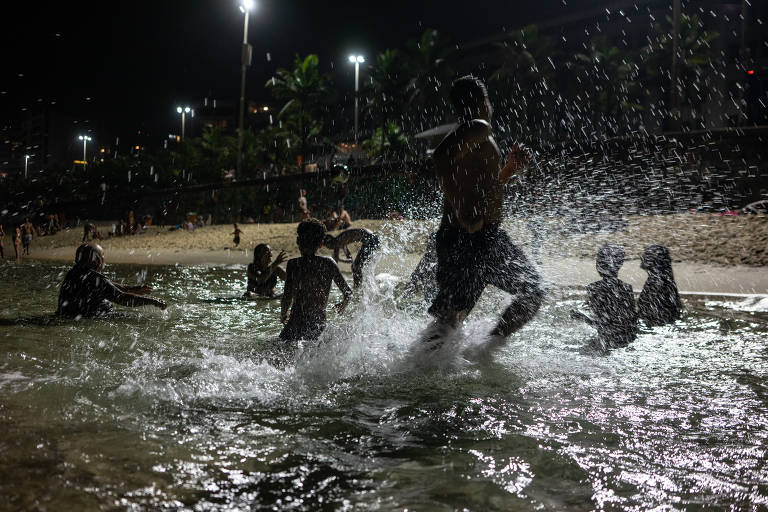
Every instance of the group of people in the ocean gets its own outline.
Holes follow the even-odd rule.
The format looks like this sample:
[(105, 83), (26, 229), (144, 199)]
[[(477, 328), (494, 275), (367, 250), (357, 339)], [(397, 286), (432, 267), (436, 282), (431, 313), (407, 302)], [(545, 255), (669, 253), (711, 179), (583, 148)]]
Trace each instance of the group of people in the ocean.
[(607, 244), (599, 249), (596, 260), (597, 271), (602, 279), (587, 286), (587, 305), (591, 312), (592, 317), (578, 310), (571, 310), (571, 317), (585, 322), (596, 329), (601, 347), (610, 348), (625, 346), (636, 339), (638, 328), (638, 321), (642, 320), (647, 326), (660, 326), (675, 322), (681, 316), (681, 302), (673, 274), (670, 255), (667, 249), (660, 245), (651, 245), (644, 252), (641, 258), (641, 267), (648, 272), (648, 277), (638, 299), (636, 308), (632, 286), (618, 278), (618, 273), (625, 260), (625, 251), (620, 245)]
[[(438, 230), (430, 239), (427, 255), (419, 264), (409, 284), (421, 283), (431, 302), (428, 312), (435, 318), (422, 338), (425, 348), (438, 348), (447, 331), (457, 328), (477, 302), (486, 286), (490, 284), (511, 294), (513, 298), (490, 334), (494, 344), (523, 327), (539, 311), (544, 295), (541, 276), (522, 251), (502, 228), (504, 185), (527, 165), (527, 157), (519, 147), (513, 146), (503, 166), (500, 152), (491, 132), (492, 109), (485, 85), (472, 75), (454, 81), (450, 94), (450, 99), (460, 123), (437, 147), (433, 153), (436, 175), (444, 194), (442, 219)], [(288, 260), (285, 271), (279, 266), (286, 258), (282, 251), (274, 259), (269, 245), (261, 244), (254, 249), (254, 259), (247, 269), (248, 283), (244, 298), (274, 297), (278, 278), (285, 281), (281, 302), (281, 317), (284, 327), (280, 335), (283, 340), (316, 339), (324, 329), (331, 282), (335, 283), (343, 297), (335, 308), (341, 313), (348, 303), (353, 292), (338, 269), (337, 261), (352, 261), (353, 285), (360, 286), (365, 266), (380, 245), (378, 237), (366, 229), (348, 229), (335, 236), (329, 234), (326, 225), (317, 219), (307, 218), (298, 224), (296, 240), (301, 256)], [(635, 337), (638, 316), (631, 287), (617, 278), (625, 254), (619, 246), (607, 245), (598, 252), (597, 268), (602, 280), (588, 286), (588, 304), (593, 316), (575, 312), (574, 316), (595, 326), (600, 337), (614, 346), (628, 343)], [(98, 272), (103, 265), (104, 254), (100, 247), (84, 244), (77, 251), (74, 267), (62, 283), (58, 312), (72, 316), (102, 313), (109, 301), (129, 306), (150, 305), (165, 308), (165, 302), (146, 296), (149, 290), (115, 285)], [(669, 254), (662, 246), (650, 246), (643, 257), (643, 264), (650, 276), (638, 303), (640, 317), (654, 325), (671, 321), (680, 316), (680, 302), (672, 275)], [(362, 242), (362, 247), (353, 261), (346, 247), (353, 242)], [(334, 258), (320, 256), (316, 253), (323, 245), (334, 251)], [(235, 224), (235, 245), (239, 242), (239, 229)], [(433, 278), (431, 282), (422, 278), (431, 271)], [(347, 260), (338, 259), (343, 249)]]

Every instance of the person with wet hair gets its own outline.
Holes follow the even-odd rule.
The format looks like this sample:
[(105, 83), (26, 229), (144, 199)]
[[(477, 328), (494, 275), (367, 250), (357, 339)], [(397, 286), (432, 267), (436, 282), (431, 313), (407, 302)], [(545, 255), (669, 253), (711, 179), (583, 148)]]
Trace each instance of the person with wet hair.
[(285, 252), (281, 250), (273, 262), (271, 249), (269, 245), (261, 243), (254, 248), (253, 258), (253, 262), (247, 266), (247, 289), (243, 296), (244, 299), (253, 299), (261, 297), (275, 297), (275, 288), (279, 277), (284, 282), (286, 279), (286, 273), (284, 269), (279, 266), (286, 258)]
[(142, 296), (151, 292), (151, 288), (143, 286), (130, 287), (114, 283), (99, 272), (104, 266), (104, 251), (99, 245), (81, 244), (76, 251), (74, 267), (67, 273), (61, 286), (56, 314), (78, 318), (103, 315), (112, 312), (111, 302), (130, 307), (136, 307), (149, 305), (164, 309), (168, 306), (163, 301), (155, 298)]
[(618, 273), (625, 260), (625, 251), (620, 245), (606, 244), (598, 250), (596, 261), (597, 271), (602, 280), (591, 283), (587, 286), (588, 306), (592, 313), (591, 317), (577, 310), (571, 310), (571, 317), (585, 322), (597, 330), (599, 340), (605, 348), (612, 348), (626, 346), (636, 338), (637, 332), (637, 315), (632, 286), (618, 278)]
[(281, 306), (281, 321), (285, 324), (280, 336), (283, 341), (316, 340), (325, 328), (326, 322), (326, 308), (330, 292), (331, 282), (335, 283), (343, 295), (342, 301), (334, 306), (340, 315), (343, 312), (351, 297), (352, 291), (342, 275), (335, 261), (331, 258), (317, 255), (326, 235), (326, 229), (322, 222), (316, 219), (311, 219), (300, 222), (297, 229), (297, 244), (302, 256), (288, 260), (286, 274), (287, 274)]
[(648, 326), (659, 326), (673, 323), (681, 317), (682, 306), (678, 290), (673, 273), (670, 254), (666, 247), (656, 244), (646, 248), (641, 258), (641, 268), (648, 272), (648, 277), (638, 299), (639, 318)]
[[(324, 246), (334, 251), (333, 258), (336, 262), (341, 261), (345, 263), (352, 263), (353, 283), (354, 288), (358, 288), (362, 282), (362, 273), (365, 266), (379, 247), (380, 243), (378, 236), (369, 230), (362, 228), (352, 228), (341, 232), (335, 237), (330, 234), (326, 234), (323, 243)], [(361, 247), (353, 262), (347, 248), (348, 245), (356, 242), (363, 242)], [(339, 252), (343, 248), (347, 254), (348, 259), (340, 259)]]
[(457, 327), (472, 309), (487, 285), (493, 285), (513, 295), (513, 300), (490, 335), (497, 337), (507, 337), (530, 321), (539, 309), (543, 296), (540, 276), (519, 247), (513, 243), (501, 227), (505, 183), (527, 165), (527, 159), (519, 147), (513, 145), (505, 165), (501, 167), (501, 154), (492, 134), (490, 122), (493, 112), (484, 83), (474, 76), (463, 76), (453, 83), (449, 97), (459, 118), (459, 125), (442, 140), (433, 153), (436, 175), (444, 193), (442, 218), (435, 241), (437, 260), (436, 276), (439, 290), (428, 312), (436, 319), (423, 340), (429, 342), (439, 340), (445, 327)]

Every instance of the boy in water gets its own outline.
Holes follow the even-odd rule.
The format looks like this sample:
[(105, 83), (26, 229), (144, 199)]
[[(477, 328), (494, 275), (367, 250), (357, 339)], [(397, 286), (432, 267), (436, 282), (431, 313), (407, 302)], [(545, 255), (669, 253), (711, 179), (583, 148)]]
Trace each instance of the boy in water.
[(344, 279), (336, 263), (330, 258), (316, 255), (317, 250), (321, 247), (326, 234), (325, 226), (319, 220), (311, 219), (300, 222), (297, 229), (297, 243), (301, 253), (301, 257), (290, 259), (287, 264), (286, 279), (281, 306), (281, 320), (285, 325), (279, 337), (284, 341), (315, 340), (320, 336), (326, 325), (326, 309), (332, 280), (335, 283), (343, 295), (343, 300), (335, 306), (338, 312), (342, 313), (352, 295), (352, 291)]
[[(358, 288), (362, 281), (362, 274), (363, 268), (378, 248), (380, 244), (378, 236), (374, 233), (364, 228), (356, 228), (354, 229), (348, 229), (340, 233), (335, 237), (330, 234), (326, 234), (323, 243), (324, 246), (334, 251), (333, 258), (336, 262), (352, 263), (353, 283), (354, 288)], [(346, 246), (356, 242), (362, 242), (362, 246), (353, 262)], [(339, 259), (339, 252), (343, 247), (348, 259)]]
[(61, 286), (56, 314), (73, 317), (102, 315), (112, 311), (111, 302), (130, 307), (136, 307), (150, 305), (163, 309), (167, 307), (164, 301), (155, 298), (141, 296), (151, 292), (151, 288), (145, 286), (129, 287), (113, 283), (99, 272), (104, 266), (104, 250), (98, 245), (83, 244), (77, 249), (75, 257), (75, 265), (67, 274)]
[(637, 317), (632, 286), (618, 279), (618, 273), (625, 259), (625, 251), (620, 245), (607, 244), (599, 249), (596, 260), (597, 270), (602, 279), (587, 286), (588, 306), (593, 314), (592, 318), (576, 310), (571, 310), (571, 317), (584, 322), (597, 329), (599, 339), (605, 347), (626, 346), (635, 339), (637, 332)]
[(437, 333), (424, 339), (430, 341), (440, 338), (439, 330), (445, 326), (456, 327), (468, 315), (488, 283), (514, 295), (513, 302), (504, 312), (492, 335), (505, 337), (516, 331), (532, 319), (539, 308), (543, 297), (539, 274), (501, 227), (505, 183), (526, 165), (525, 156), (518, 147), (514, 146), (504, 167), (500, 169), (501, 155), (492, 134), (490, 124), (492, 110), (484, 84), (476, 77), (466, 76), (456, 80), (452, 85), (450, 99), (460, 119), (459, 126), (442, 140), (433, 154), (437, 178), (444, 192), (443, 213), (436, 239), (438, 293), (428, 311), (436, 318)]

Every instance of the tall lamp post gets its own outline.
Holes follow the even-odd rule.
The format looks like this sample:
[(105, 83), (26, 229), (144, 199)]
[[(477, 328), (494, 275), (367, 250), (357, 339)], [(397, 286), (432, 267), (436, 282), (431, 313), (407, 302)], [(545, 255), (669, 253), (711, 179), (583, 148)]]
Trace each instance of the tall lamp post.
[(191, 109), (189, 106), (184, 107), (178, 106), (176, 110), (177, 110), (177, 113), (181, 114), (181, 120), (182, 118), (181, 124), (182, 126), (181, 139), (183, 142), (185, 135), (185, 118), (187, 113), (190, 113)]
[(93, 139), (89, 136), (85, 135), (81, 135), (77, 138), (82, 141), (83, 141), (83, 160), (84, 164), (83, 165), (85, 166), (87, 161), (86, 152), (86, 146), (87, 142), (91, 141)]
[(360, 64), (365, 62), (364, 56), (359, 55), (350, 55), (348, 58), (350, 63), (354, 63), (355, 67), (355, 88), (354, 111), (354, 137), (355, 147), (358, 143), (358, 123), (359, 99), (358, 95), (359, 87), (359, 68)]
[(239, 8), (244, 15), (244, 20), (243, 41), (241, 49), (241, 80), (239, 108), (237, 155), (236, 178), (241, 177), (243, 162), (243, 140), (245, 105), (245, 97), (246, 75), (247, 69), (251, 64), (252, 47), (248, 43), (248, 29), (249, 13), (255, 6), (254, 0), (242, 0)]
[(24, 175), (25, 179), (27, 178), (28, 174), (28, 163), (30, 156), (29, 154), (26, 154), (24, 158), (25, 158), (25, 166)]

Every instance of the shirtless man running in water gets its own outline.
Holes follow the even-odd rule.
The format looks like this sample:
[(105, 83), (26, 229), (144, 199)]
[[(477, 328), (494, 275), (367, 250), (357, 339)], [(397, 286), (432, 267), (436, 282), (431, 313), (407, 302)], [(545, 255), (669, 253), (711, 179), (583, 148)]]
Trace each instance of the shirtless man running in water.
[(453, 82), (450, 99), (460, 119), (460, 125), (438, 145), (433, 155), (437, 177), (444, 192), (443, 213), (436, 239), (438, 293), (428, 311), (436, 320), (424, 342), (439, 340), (444, 326), (457, 327), (471, 310), (488, 283), (514, 295), (513, 300), (492, 332), (493, 336), (507, 337), (531, 320), (540, 307), (543, 295), (538, 272), (501, 227), (505, 183), (526, 165), (526, 159), (519, 147), (513, 147), (505, 166), (501, 168), (501, 154), (492, 135), (490, 124), (492, 109), (484, 84), (476, 77), (466, 76)]

